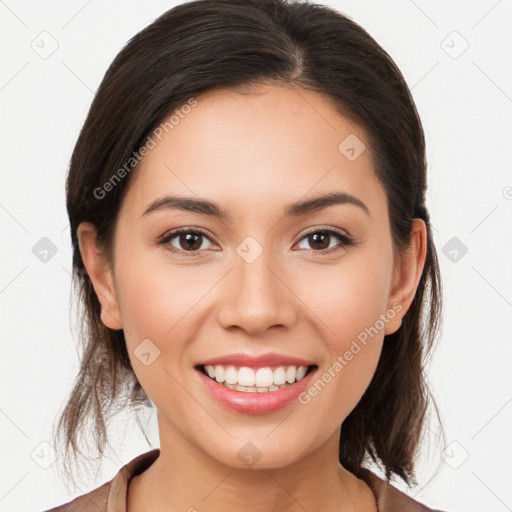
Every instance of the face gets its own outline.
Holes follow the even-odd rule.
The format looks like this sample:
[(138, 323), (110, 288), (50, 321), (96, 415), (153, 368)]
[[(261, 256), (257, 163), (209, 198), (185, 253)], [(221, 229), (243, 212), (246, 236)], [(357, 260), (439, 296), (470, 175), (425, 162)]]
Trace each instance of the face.
[[(363, 130), (338, 114), (328, 99), (310, 91), (263, 85), (256, 94), (241, 94), (225, 90), (206, 93), (151, 149), (133, 176), (117, 220), (113, 265), (100, 272), (87, 246), (85, 225), (80, 233), (83, 257), (103, 306), (102, 321), (111, 328), (123, 328), (133, 368), (142, 386), (157, 407), (161, 444), (171, 441), (229, 466), (244, 466), (247, 455), (260, 459), (257, 466), (270, 468), (291, 464), (339, 438), (339, 427), (367, 389), (378, 363), (384, 335), (395, 332), (411, 301), (421, 272), (422, 257), (404, 267), (395, 266), (385, 190), (374, 174), (370, 145)], [(164, 201), (170, 195), (214, 203), (214, 207), (189, 208)], [(311, 201), (327, 194), (339, 194), (337, 201), (312, 206)]]

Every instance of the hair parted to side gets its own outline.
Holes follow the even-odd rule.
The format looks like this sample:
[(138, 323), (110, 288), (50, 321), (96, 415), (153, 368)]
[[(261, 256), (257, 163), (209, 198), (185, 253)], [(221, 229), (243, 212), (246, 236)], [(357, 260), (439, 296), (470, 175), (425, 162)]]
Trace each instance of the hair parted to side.
[(109, 329), (100, 320), (100, 304), (82, 262), (77, 239), (77, 226), (85, 221), (95, 224), (98, 242), (113, 262), (113, 241), (119, 208), (137, 165), (107, 190), (104, 186), (138, 151), (151, 133), (177, 109), (205, 91), (230, 88), (245, 92), (260, 84), (302, 87), (330, 98), (340, 114), (359, 124), (366, 132), (371, 149), (376, 174), (386, 191), (393, 244), (397, 256), (409, 248), (412, 218), (422, 218), (427, 225), (428, 241), (426, 261), (416, 295), (397, 332), (385, 337), (379, 364), (366, 392), (342, 425), (338, 460), (356, 475), (365, 460), (372, 460), (382, 467), (388, 480), (394, 473), (410, 485), (416, 482), (414, 465), (423, 435), (429, 403), (435, 405), (425, 380), (425, 365), (437, 338), (441, 320), (442, 291), (439, 267), (426, 205), (426, 160), (423, 128), (407, 84), (391, 58), (365, 30), (338, 11), (324, 5), (282, 0), (196, 0), (173, 7), (132, 38), (114, 60), (103, 78), (73, 151), (66, 183), (67, 203), (73, 249), (73, 281), (81, 311), (81, 364), (74, 386), (54, 429), (55, 444), (64, 443), (63, 460), (68, 475), (74, 466), (66, 461), (88, 458), (80, 443), (93, 439), (96, 455), (102, 455), (108, 443), (107, 428), (110, 417), (125, 406), (151, 405), (131, 367), (122, 330)]

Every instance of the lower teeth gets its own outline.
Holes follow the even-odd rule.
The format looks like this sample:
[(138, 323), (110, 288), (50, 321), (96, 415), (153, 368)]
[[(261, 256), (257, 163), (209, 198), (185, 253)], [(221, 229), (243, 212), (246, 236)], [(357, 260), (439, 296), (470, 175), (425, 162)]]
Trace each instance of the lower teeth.
[(259, 393), (276, 391), (282, 388), (289, 386), (290, 384), (287, 383), (279, 386), (273, 385), (269, 387), (250, 387), (244, 386), (237, 384), (229, 384), (224, 381), (221, 385), (233, 390), (244, 392), (261, 392)]

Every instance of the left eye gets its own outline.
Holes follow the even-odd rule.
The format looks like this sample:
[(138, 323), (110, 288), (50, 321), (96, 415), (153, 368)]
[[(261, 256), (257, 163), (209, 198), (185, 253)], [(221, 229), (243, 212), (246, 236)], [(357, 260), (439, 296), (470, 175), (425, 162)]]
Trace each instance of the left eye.
[[(319, 251), (314, 252), (331, 252), (331, 249), (337, 248), (337, 245), (340, 248), (346, 246), (351, 245), (352, 241), (348, 236), (341, 233), (337, 231), (330, 229), (325, 229), (321, 230), (316, 230), (306, 234), (301, 240), (308, 240), (309, 243), (318, 244), (321, 246)], [(342, 242), (336, 245), (329, 247), (329, 243), (333, 238), (337, 238), (337, 239)]]

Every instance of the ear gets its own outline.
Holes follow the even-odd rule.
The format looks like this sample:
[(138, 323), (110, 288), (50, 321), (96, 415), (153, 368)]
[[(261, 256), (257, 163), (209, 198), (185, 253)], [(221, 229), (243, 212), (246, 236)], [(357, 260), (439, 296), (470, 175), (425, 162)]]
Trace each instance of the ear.
[(388, 311), (393, 310), (398, 313), (386, 324), (385, 335), (391, 334), (397, 331), (401, 325), (402, 319), (409, 308), (414, 298), (423, 270), (426, 258), (427, 250), (427, 230), (425, 222), (421, 219), (413, 219), (410, 237), (410, 247), (403, 253), (399, 257), (394, 272), (392, 288), (388, 300)]
[(77, 235), (81, 257), (88, 275), (92, 282), (96, 294), (101, 305), (101, 320), (105, 326), (115, 330), (122, 329), (122, 321), (115, 289), (112, 270), (105, 254), (97, 244), (96, 237), (96, 230), (93, 224), (86, 222), (82, 222), (77, 229)]

